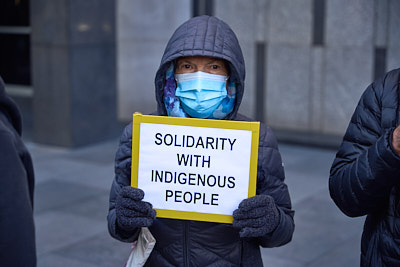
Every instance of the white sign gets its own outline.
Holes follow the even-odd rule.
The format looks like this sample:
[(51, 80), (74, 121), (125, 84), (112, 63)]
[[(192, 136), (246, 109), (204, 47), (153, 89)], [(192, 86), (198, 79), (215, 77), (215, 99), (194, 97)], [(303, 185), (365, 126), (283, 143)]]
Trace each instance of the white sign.
[(252, 148), (252, 130), (230, 129), (148, 123), (140, 123), (139, 154), (137, 169), (137, 187), (145, 192), (144, 201), (150, 202), (157, 211), (159, 216), (159, 210), (175, 212), (179, 211), (193, 213), (215, 214), (231, 216), (242, 200), (249, 197), (249, 179)]

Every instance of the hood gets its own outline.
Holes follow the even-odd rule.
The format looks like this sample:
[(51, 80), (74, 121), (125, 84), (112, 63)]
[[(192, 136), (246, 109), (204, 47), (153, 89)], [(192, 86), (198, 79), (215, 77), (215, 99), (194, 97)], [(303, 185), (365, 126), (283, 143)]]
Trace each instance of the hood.
[(2, 112), (7, 118), (13, 126), (18, 133), (20, 135), (21, 135), (22, 129), (22, 123), (21, 114), (19, 109), (15, 102), (6, 94), (5, 89), (4, 82), (2, 78), (0, 76), (0, 112)]
[(160, 65), (155, 78), (155, 85), (157, 105), (157, 113), (163, 115), (167, 115), (163, 100), (163, 90), (165, 82), (166, 71), (171, 62), (180, 57), (191, 56), (205, 56), (219, 58), (226, 60), (230, 66), (230, 79), (236, 83), (236, 102), (233, 110), (226, 119), (231, 119), (235, 117), (243, 97), (245, 74), (245, 65), (243, 55), (237, 37), (230, 27), (224, 22), (216, 17), (204, 15), (191, 18), (176, 29), (169, 41), (164, 52)]

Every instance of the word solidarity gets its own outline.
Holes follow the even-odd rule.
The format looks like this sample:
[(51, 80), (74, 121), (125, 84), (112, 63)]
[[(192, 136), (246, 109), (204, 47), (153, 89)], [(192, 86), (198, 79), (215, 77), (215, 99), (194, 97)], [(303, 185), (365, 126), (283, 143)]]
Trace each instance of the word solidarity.
[(218, 150), (223, 150), (228, 149), (232, 151), (235, 143), (236, 139), (231, 140), (230, 138), (218, 137), (201, 137), (203, 136), (196, 137), (189, 135), (182, 135), (180, 138), (176, 135), (167, 134), (163, 135), (162, 133), (155, 133), (155, 145), (162, 145), (180, 147), (198, 148)]

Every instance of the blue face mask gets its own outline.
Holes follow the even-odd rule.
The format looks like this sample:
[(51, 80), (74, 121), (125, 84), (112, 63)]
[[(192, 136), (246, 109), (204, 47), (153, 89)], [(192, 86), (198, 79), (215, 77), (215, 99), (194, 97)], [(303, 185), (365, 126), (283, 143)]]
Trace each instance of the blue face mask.
[(199, 71), (194, 73), (175, 74), (175, 78), (177, 82), (177, 86), (175, 94), (179, 99), (183, 108), (191, 117), (200, 118), (207, 118), (215, 111), (222, 101), (227, 96), (226, 83), (228, 78), (227, 76), (211, 74)]

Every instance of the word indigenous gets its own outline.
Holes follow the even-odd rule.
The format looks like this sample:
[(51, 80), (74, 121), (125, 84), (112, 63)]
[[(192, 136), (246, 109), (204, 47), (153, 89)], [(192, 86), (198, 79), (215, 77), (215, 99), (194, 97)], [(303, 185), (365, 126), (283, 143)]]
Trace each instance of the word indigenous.
[(192, 173), (176, 172), (164, 171), (152, 170), (152, 174), (151, 181), (154, 182), (158, 182), (178, 184), (184, 185), (199, 186), (217, 187), (224, 188), (224, 187), (233, 188), (235, 187), (235, 178), (231, 176), (227, 177), (228, 176), (212, 175), (200, 174)]

